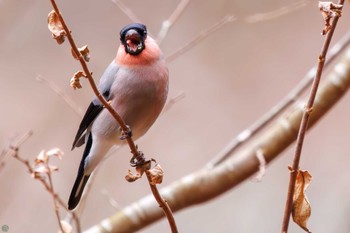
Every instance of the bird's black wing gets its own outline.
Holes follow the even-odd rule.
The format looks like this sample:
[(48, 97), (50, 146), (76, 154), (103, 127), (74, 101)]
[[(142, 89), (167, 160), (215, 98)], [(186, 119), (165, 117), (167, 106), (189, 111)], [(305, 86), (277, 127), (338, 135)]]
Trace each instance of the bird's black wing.
[[(72, 147), (72, 151), (75, 147), (79, 147), (85, 143), (85, 132), (87, 129), (96, 118), (103, 109), (103, 107), (99, 100), (96, 97), (91, 103), (88, 108), (81, 122), (73, 143)], [(104, 98), (108, 101), (111, 99), (110, 90), (112, 86), (118, 72), (119, 68), (113, 60), (110, 65), (107, 68), (101, 78), (99, 86), (99, 91), (103, 94)]]
[(93, 102), (91, 102), (81, 122), (72, 145), (72, 151), (75, 147), (79, 147), (85, 143), (85, 133), (84, 133), (90, 125), (96, 118), (103, 109), (103, 107), (101, 104), (97, 104)]

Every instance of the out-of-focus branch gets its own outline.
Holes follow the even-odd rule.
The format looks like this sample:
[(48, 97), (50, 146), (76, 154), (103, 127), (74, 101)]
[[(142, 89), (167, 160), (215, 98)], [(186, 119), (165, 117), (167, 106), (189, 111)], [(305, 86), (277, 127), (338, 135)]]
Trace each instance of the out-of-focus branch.
[(129, 18), (132, 22), (142, 22), (133, 12), (130, 8), (129, 8), (120, 0), (112, 0), (112, 2), (120, 8)]
[(198, 35), (182, 47), (177, 50), (171, 54), (167, 56), (166, 57), (166, 61), (169, 62), (173, 61), (175, 59), (186, 52), (191, 48), (196, 45), (204, 39), (209, 35), (221, 28), (228, 23), (235, 21), (236, 19), (234, 16), (230, 15), (224, 17), (219, 21), (207, 29), (203, 31)]
[(157, 43), (160, 45), (163, 41), (167, 34), (170, 29), (174, 24), (183, 12), (184, 10), (187, 6), (190, 1), (191, 0), (181, 0), (181, 1), (178, 5), (174, 11), (167, 20), (163, 21), (162, 26), (158, 34), (157, 39)]
[[(292, 143), (295, 141), (298, 131), (304, 109), (298, 105), (286, 116), (282, 116), (271, 125), (269, 129), (258, 136), (245, 149), (238, 152), (233, 156), (222, 163), (211, 169), (205, 168), (191, 174), (160, 190), (162, 196), (166, 198), (173, 211), (183, 209), (193, 205), (202, 203), (218, 196), (231, 189), (259, 171), (260, 164), (256, 156), (258, 150), (264, 157), (267, 164), (275, 158)], [(160, 219), (163, 215), (154, 199), (149, 195), (130, 205), (100, 223), (85, 231), (85, 233), (97, 233), (108, 232), (112, 233), (127, 232), (134, 232)], [(309, 127), (313, 126), (327, 111), (331, 109), (348, 90), (350, 86), (350, 50), (348, 50), (344, 57), (335, 67), (321, 86), (318, 92), (310, 121)]]
[[(316, 70), (317, 66), (315, 65), (306, 75), (294, 89), (276, 105), (253, 124), (243, 131), (235, 138), (224, 147), (210, 162), (206, 164), (206, 167), (211, 168), (223, 162), (233, 154), (238, 149), (262, 130), (295, 102), (307, 89), (311, 84), (315, 75)], [(350, 45), (350, 30), (339, 42), (332, 47), (328, 54), (328, 58), (325, 63), (325, 68), (329, 66), (341, 53), (346, 47)]]
[(249, 16), (245, 18), (244, 19), (245, 22), (250, 23), (257, 23), (263, 21), (274, 19), (282, 16), (283, 15), (290, 13), (305, 6), (311, 0), (302, 0), (298, 1), (292, 2), (292, 4), (284, 6), (278, 9), (268, 12), (264, 13), (260, 13)]
[(61, 97), (64, 102), (71, 108), (78, 117), (83, 117), (81, 107), (72, 99), (58, 87), (58, 85), (46, 79), (40, 75), (39, 74), (36, 78), (39, 82), (48, 87), (60, 97)]

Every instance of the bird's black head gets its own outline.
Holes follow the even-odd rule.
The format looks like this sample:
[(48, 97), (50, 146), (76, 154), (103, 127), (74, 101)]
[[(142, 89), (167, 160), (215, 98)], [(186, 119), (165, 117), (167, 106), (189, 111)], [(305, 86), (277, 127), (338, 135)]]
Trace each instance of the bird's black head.
[(133, 23), (126, 26), (120, 31), (120, 39), (122, 44), (124, 45), (126, 53), (133, 55), (136, 55), (142, 52), (145, 47), (145, 43), (144, 43), (147, 36), (147, 30), (145, 25), (137, 23)]

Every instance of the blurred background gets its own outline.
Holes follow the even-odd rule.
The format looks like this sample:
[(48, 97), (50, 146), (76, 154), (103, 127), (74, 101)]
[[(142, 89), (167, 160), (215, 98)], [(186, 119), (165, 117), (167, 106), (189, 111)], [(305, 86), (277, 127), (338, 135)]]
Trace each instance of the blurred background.
[[(261, 0), (257, 1), (225, 0), (210, 1), (192, 0), (168, 33), (161, 46), (165, 56), (170, 55), (200, 33), (227, 15), (234, 15), (237, 20), (224, 26), (191, 48), (187, 52), (168, 63), (171, 78), (169, 99), (185, 92), (185, 96), (161, 116), (147, 134), (137, 142), (141, 149), (150, 157), (156, 158), (166, 172), (163, 187), (191, 172), (201, 168), (234, 137), (261, 116), (289, 92), (316, 62), (324, 39), (320, 34), (324, 23), (318, 8), (318, 1), (302, 1), (305, 5), (287, 14), (269, 20), (252, 23), (246, 22), (247, 16), (274, 11), (296, 3), (290, 0)], [(0, 148), (6, 148), (10, 140), (32, 129), (34, 134), (20, 149), (20, 155), (32, 161), (42, 149), (60, 148), (65, 154), (62, 160), (52, 159), (52, 163), (60, 167), (53, 177), (55, 189), (63, 199), (67, 200), (76, 175), (83, 149), (69, 150), (81, 119), (56, 93), (36, 79), (40, 77), (54, 83), (84, 111), (94, 96), (87, 82), (83, 80), (83, 89), (74, 92), (69, 85), (70, 78), (81, 66), (71, 57), (68, 42), (60, 46), (52, 39), (47, 27), (47, 15), (52, 10), (50, 1), (34, 0), (0, 0), (0, 93), (1, 99)], [(308, 225), (313, 232), (323, 233), (336, 232), (350, 232), (349, 138), (350, 132), (350, 98), (347, 94), (306, 137), (301, 166), (313, 175), (313, 180), (307, 192), (312, 208), (312, 215)], [(287, 166), (291, 163), (295, 147), (291, 147), (270, 164), (262, 181), (258, 183), (247, 181), (216, 199), (206, 203), (177, 212), (175, 216), (180, 232), (279, 232), (281, 225), (289, 177)], [(6, 166), (0, 171), (0, 226), (7, 224), (11, 232), (57, 232), (58, 228), (52, 205), (51, 197), (38, 182), (32, 179), (24, 166), (8, 156), (4, 161)], [(76, 1), (56, 1), (79, 46), (88, 45), (91, 52), (90, 68), (97, 80), (114, 57), (119, 43), (119, 29), (132, 21), (111, 1), (74, 0)], [(87, 229), (117, 211), (102, 192), (107, 191), (122, 208), (150, 193), (147, 182), (143, 179), (135, 183), (128, 183), (123, 179), (129, 167), (130, 152), (128, 148), (121, 148), (100, 167), (81, 219), (82, 228)], [(170, 0), (127, 1), (123, 1), (148, 28), (152, 35), (157, 35), (164, 20), (169, 17), (180, 1)], [(333, 40), (333, 44), (349, 30), (349, 6), (346, 5)], [(168, 223), (164, 219), (139, 232), (169, 232)], [(290, 232), (304, 232), (293, 224), (290, 224)]]

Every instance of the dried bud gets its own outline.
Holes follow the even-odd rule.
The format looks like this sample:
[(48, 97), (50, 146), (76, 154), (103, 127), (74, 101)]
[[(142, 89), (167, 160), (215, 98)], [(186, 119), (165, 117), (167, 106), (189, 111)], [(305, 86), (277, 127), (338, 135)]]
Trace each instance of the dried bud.
[(43, 177), (43, 176), (48, 174), (54, 171), (58, 171), (59, 170), (57, 166), (50, 166), (46, 164), (41, 163), (41, 164), (36, 165), (34, 169), (34, 171), (32, 175), (33, 178), (38, 178)]
[[(90, 53), (88, 46), (86, 45), (80, 48), (78, 48), (79, 51), (83, 57), (86, 62), (89, 62), (90, 58), (89, 51)], [(71, 51), (73, 57), (77, 60), (79, 60), (79, 56), (75, 53), (73, 49)]]
[(85, 77), (84, 73), (81, 71), (79, 71), (75, 73), (74, 76), (75, 77), (72, 77), (70, 81), (70, 85), (74, 90), (82, 88), (81, 84), (80, 83), (80, 79), (81, 77)]
[(48, 29), (51, 31), (53, 39), (55, 39), (58, 44), (62, 44), (65, 41), (66, 33), (63, 28), (62, 23), (61, 23), (57, 14), (53, 9), (49, 14), (48, 17)]
[(321, 34), (324, 35), (328, 33), (331, 28), (331, 22), (330, 22), (335, 16), (339, 17), (341, 16), (342, 10), (343, 5), (335, 4), (331, 2), (319, 2), (319, 8), (321, 12), (324, 19), (325, 25), (325, 26)]
[(125, 177), (125, 179), (129, 182), (133, 182), (137, 180), (142, 177), (142, 173), (144, 172), (142, 172), (136, 168), (137, 173), (136, 174), (135, 176), (130, 170), (128, 170), (128, 174)]
[(293, 220), (296, 223), (303, 229), (307, 232), (311, 232), (307, 227), (307, 223), (309, 218), (311, 214), (311, 206), (305, 193), (306, 189), (307, 189), (311, 182), (312, 177), (309, 173), (308, 171), (304, 171), (298, 170), (297, 173), (296, 181), (294, 190), (292, 214)]
[(146, 171), (147, 175), (150, 179), (151, 180), (150, 182), (152, 185), (161, 184), (163, 179), (164, 173), (164, 171), (159, 164), (155, 164), (157, 165), (155, 167), (151, 169)]

